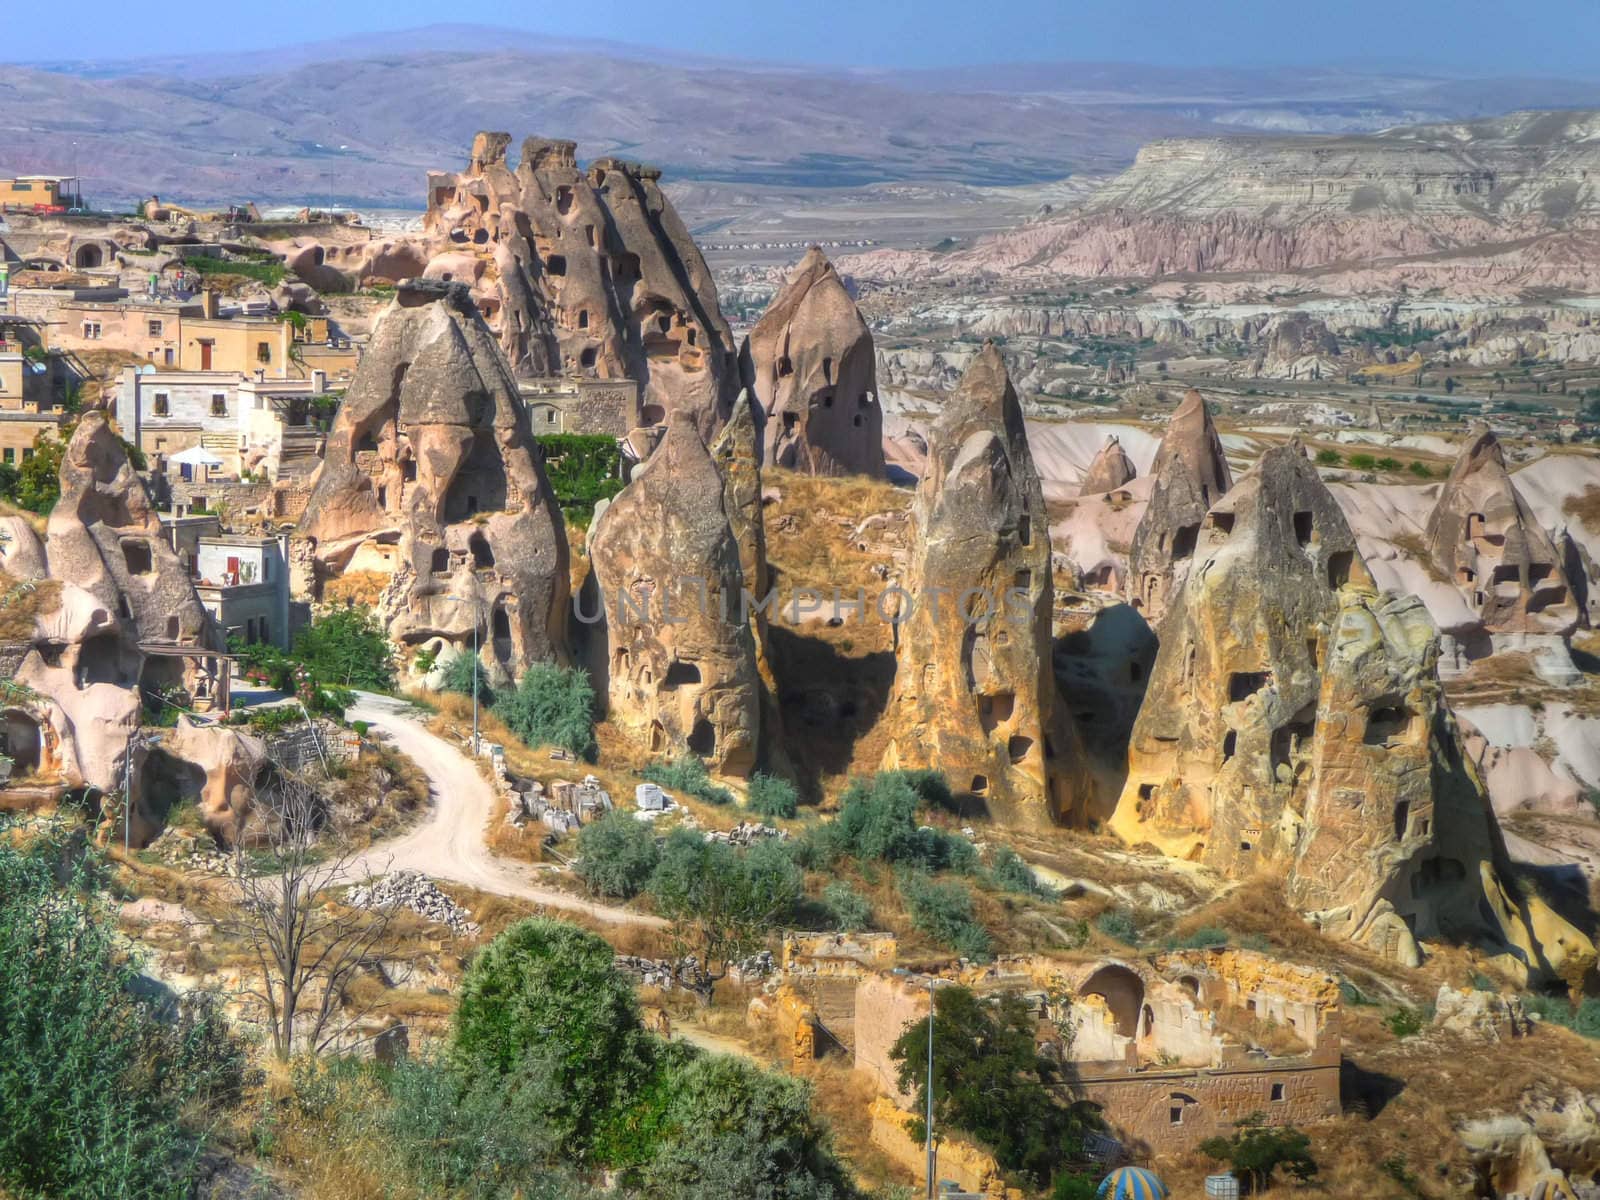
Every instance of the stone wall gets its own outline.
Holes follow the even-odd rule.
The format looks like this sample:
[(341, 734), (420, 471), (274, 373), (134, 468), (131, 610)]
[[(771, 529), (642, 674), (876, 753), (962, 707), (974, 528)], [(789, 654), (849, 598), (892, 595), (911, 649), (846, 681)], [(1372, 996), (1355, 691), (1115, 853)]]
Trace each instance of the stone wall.
[(310, 725), (301, 723), (267, 739), (269, 755), (280, 768), (293, 772), (306, 770), (321, 771), (321, 755), (325, 755), (330, 763), (351, 761), (360, 754), (360, 738), (354, 733), (326, 720), (316, 720)]

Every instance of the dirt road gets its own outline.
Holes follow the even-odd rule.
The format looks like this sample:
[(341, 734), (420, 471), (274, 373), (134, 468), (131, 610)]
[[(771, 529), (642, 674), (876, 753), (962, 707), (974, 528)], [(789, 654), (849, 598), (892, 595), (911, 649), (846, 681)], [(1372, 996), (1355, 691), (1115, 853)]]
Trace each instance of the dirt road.
[(410, 757), (429, 780), (434, 808), (421, 824), (401, 836), (375, 844), (351, 865), (352, 877), (413, 869), (438, 880), (455, 882), (486, 891), (585, 914), (611, 923), (661, 926), (660, 918), (590, 901), (538, 883), (532, 867), (499, 857), (489, 851), (484, 838), (495, 800), (493, 789), (464, 753), (422, 727), (422, 712), (404, 701), (373, 693), (357, 692), (358, 702), (346, 712), (348, 719), (368, 722), (373, 729), (387, 735), (398, 750)]

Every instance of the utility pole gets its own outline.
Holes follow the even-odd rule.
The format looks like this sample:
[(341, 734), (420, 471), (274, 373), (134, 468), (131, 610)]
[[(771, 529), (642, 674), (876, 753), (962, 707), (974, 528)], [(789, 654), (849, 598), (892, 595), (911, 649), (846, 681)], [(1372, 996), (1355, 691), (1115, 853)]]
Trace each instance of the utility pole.
[(134, 739), (138, 734), (134, 734), (129, 737), (125, 755), (124, 790), (125, 797), (124, 812), (124, 847), (125, 857), (131, 853), (131, 811), (132, 799), (131, 784), (133, 749)]
[[(474, 757), (478, 756), (480, 749), (479, 720), (479, 672), (480, 668), (479, 635), (480, 613), (479, 597), (475, 587), (471, 601), (473, 608), (474, 623), (473, 630), (473, 681), (472, 690), (473, 712), (472, 749)], [(462, 597), (452, 595), (445, 597), (460, 602), (465, 601)]]
[(935, 1005), (934, 980), (930, 977), (928, 984), (929, 1000), (927, 1082), (927, 1102), (925, 1123), (926, 1143), (926, 1200), (935, 1200), (936, 1152), (934, 1137), (934, 1078), (933, 1071), (934, 1049), (934, 1027)]

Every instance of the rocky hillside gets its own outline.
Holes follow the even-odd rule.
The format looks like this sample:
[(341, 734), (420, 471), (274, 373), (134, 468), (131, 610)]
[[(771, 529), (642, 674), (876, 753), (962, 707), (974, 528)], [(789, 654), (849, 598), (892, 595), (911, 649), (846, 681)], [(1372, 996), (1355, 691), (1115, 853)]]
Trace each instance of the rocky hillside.
[(1204, 276), (1241, 272), (1280, 275), (1316, 270), (1321, 289), (1345, 292), (1400, 285), (1461, 291), (1547, 287), (1587, 289), (1595, 282), (1594, 228), (1600, 224), (1600, 113), (1592, 111), (1523, 112), (1474, 122), (1406, 127), (1365, 135), (1162, 139), (1141, 149), (1133, 166), (1095, 189), (1078, 209), (981, 240), (969, 250), (947, 255), (882, 252), (849, 259), (846, 268), (865, 277), (994, 278)]

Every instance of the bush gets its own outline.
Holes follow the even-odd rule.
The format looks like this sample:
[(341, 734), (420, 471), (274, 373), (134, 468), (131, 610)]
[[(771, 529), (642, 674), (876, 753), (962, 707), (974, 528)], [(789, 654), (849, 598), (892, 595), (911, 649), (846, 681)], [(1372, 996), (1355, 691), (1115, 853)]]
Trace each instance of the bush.
[(1325, 466), (1335, 466), (1339, 465), (1341, 461), (1341, 457), (1339, 453), (1331, 449), (1322, 449), (1317, 452), (1315, 459), (1317, 464)]
[(1267, 1127), (1263, 1113), (1256, 1112), (1236, 1123), (1236, 1132), (1229, 1138), (1213, 1137), (1200, 1142), (1198, 1149), (1210, 1158), (1228, 1163), (1234, 1172), (1249, 1179), (1251, 1193), (1262, 1191), (1269, 1185), (1275, 1172), (1281, 1168), (1303, 1183), (1317, 1174), (1318, 1166), (1310, 1154), (1310, 1138), (1293, 1126)]
[(811, 1113), (811, 1084), (728, 1056), (695, 1056), (673, 1073), (662, 1145), (640, 1172), (641, 1194), (664, 1200), (700, 1200), (704, 1197), (771, 1197), (775, 1200), (843, 1200), (853, 1194), (853, 1186), (830, 1150), (827, 1132)]
[(485, 705), (493, 705), (494, 697), (485, 673), (475, 657), (469, 652), (459, 654), (452, 658), (444, 670), (440, 690), (446, 692), (472, 696), (476, 687), (478, 701)]
[(628, 899), (644, 890), (661, 858), (654, 834), (646, 824), (621, 811), (613, 811), (601, 819), (581, 828), (577, 839), (578, 857), (575, 872), (595, 892), (614, 899)]
[(1227, 946), (1232, 938), (1227, 930), (1216, 926), (1203, 926), (1183, 936), (1170, 938), (1164, 943), (1168, 950), (1188, 950), (1218, 948)]
[(1395, 1037), (1402, 1039), (1416, 1035), (1422, 1030), (1425, 1020), (1418, 1010), (1407, 1007), (1401, 1007), (1388, 1014), (1384, 1019), (1384, 1024)]
[(560, 508), (579, 523), (588, 523), (597, 501), (615, 496), (622, 488), (620, 447), (617, 439), (607, 435), (583, 434), (552, 434), (535, 437), (543, 452), (545, 471)]
[(319, 683), (383, 692), (392, 691), (395, 685), (395, 672), (392, 648), (384, 629), (366, 609), (346, 608), (328, 613), (301, 630), (294, 639), (293, 654)]
[(495, 702), (493, 711), (517, 736), (530, 746), (549, 744), (561, 747), (576, 755), (592, 760), (595, 751), (594, 730), (595, 696), (587, 674), (581, 670), (540, 663), (529, 667), (516, 690)]
[(1115, 940), (1134, 947), (1140, 944), (1140, 935), (1132, 916), (1124, 910), (1118, 909), (1105, 911), (1097, 918), (1095, 923), (1100, 932)]
[(796, 788), (787, 780), (763, 774), (756, 774), (751, 778), (748, 791), (748, 807), (754, 812), (765, 817), (791, 819), (797, 815), (799, 798)]
[(1056, 1176), (1051, 1193), (1051, 1200), (1095, 1200), (1098, 1194), (1098, 1185), (1094, 1176), (1067, 1170)]
[(869, 928), (872, 920), (872, 910), (868, 900), (848, 884), (842, 881), (834, 881), (824, 888), (822, 898), (830, 913), (834, 924), (838, 929), (849, 932), (857, 932)]
[(546, 1082), (542, 1113), (556, 1135), (581, 1155), (610, 1113), (629, 1103), (649, 1072), (651, 1046), (641, 1027), (637, 1002), (631, 983), (615, 969), (613, 949), (602, 938), (560, 921), (534, 917), (511, 926), (476, 956), (462, 982), (452, 1041), (452, 1060), (471, 1078), (527, 1079), (536, 1070)]
[(838, 818), (816, 829), (814, 835), (816, 856), (824, 860), (848, 856), (865, 861), (881, 861), (929, 871), (947, 869), (969, 872), (977, 867), (977, 851), (967, 839), (918, 824), (917, 812), (921, 796), (909, 775), (901, 772), (884, 772), (869, 781), (854, 780), (843, 794)]
[(20, 1193), (80, 1200), (186, 1198), (209, 1121), (238, 1097), (245, 1053), (228, 1031), (215, 1001), (204, 996), (189, 1000), (177, 1022), (164, 1021), (153, 1005), (129, 993), (137, 971), (120, 940), (114, 919), (88, 893), (89, 877), (81, 870), (59, 889), (54, 874), (63, 857), (61, 847), (47, 843), (22, 851), (0, 836), (0, 1182)]
[(285, 266), (275, 258), (269, 259), (225, 259), (207, 256), (197, 256), (182, 259), (184, 267), (201, 275), (236, 275), (274, 288), (283, 281), (287, 273)]
[(1366, 453), (1357, 453), (1349, 456), (1348, 465), (1352, 468), (1365, 471), (1373, 470), (1377, 464), (1377, 460), (1373, 455)]
[(1376, 465), (1377, 469), (1388, 472), (1394, 472), (1402, 469), (1402, 464), (1397, 460), (1391, 457), (1383, 457), (1376, 460)]
[(915, 928), (964, 957), (978, 961), (987, 961), (992, 955), (992, 945), (987, 931), (975, 921), (971, 893), (959, 880), (935, 880), (920, 872), (907, 870), (899, 879), (899, 890)]
[(1002, 846), (992, 852), (988, 873), (990, 883), (1001, 890), (1053, 900), (1057, 894), (1054, 889), (1041, 882), (1025, 861), (1011, 848)]
[(1561, 1025), (1587, 1038), (1600, 1039), (1600, 998), (1585, 997), (1575, 1009), (1570, 1002), (1563, 998), (1539, 995), (1531, 995), (1524, 998), (1527, 1008), (1542, 1020)]
[(704, 764), (698, 757), (686, 755), (670, 763), (654, 763), (647, 765), (641, 773), (645, 779), (656, 783), (666, 790), (693, 797), (711, 805), (724, 806), (731, 804), (734, 798), (730, 791), (712, 783)]

